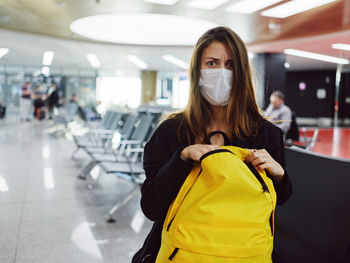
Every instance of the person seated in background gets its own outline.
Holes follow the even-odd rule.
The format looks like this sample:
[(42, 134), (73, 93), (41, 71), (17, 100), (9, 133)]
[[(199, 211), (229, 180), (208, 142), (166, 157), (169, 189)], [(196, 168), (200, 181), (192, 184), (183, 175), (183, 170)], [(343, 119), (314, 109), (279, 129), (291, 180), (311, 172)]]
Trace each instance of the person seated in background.
[(290, 108), (284, 104), (284, 98), (285, 98), (284, 94), (280, 91), (275, 91), (271, 94), (270, 99), (270, 103), (266, 110), (265, 109), (264, 116), (269, 118), (267, 119), (283, 131), (284, 135), (286, 135), (289, 129), (290, 129), (292, 117), (292, 113)]
[(73, 93), (69, 102), (69, 103), (74, 104), (76, 104), (78, 106), (77, 111), (78, 115), (85, 121), (87, 120), (82, 108), (79, 104), (77, 100), (77, 94), (75, 93)]
[(71, 103), (75, 103), (78, 104), (77, 99), (77, 94), (75, 93), (73, 93), (69, 102)]

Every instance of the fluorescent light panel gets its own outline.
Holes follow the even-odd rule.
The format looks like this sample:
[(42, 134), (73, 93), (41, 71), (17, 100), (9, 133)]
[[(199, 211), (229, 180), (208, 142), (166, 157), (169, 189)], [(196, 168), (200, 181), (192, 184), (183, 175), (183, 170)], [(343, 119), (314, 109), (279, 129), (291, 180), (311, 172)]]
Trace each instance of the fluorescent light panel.
[(0, 58), (6, 55), (9, 51), (9, 49), (7, 48), (0, 48)]
[(173, 5), (179, 0), (144, 0), (145, 2), (150, 3), (158, 4), (167, 5)]
[(143, 61), (141, 59), (134, 55), (129, 55), (128, 54), (127, 59), (141, 69), (147, 69), (148, 67), (148, 65)]
[(235, 13), (239, 13), (250, 14), (279, 2), (284, 1), (282, 0), (264, 0), (266, 1), (258, 0), (242, 0), (226, 8), (226, 12), (227, 11)]
[(187, 70), (189, 68), (189, 64), (173, 56), (169, 55), (166, 55), (162, 56), (162, 58), (163, 59), (177, 66)]
[(210, 10), (217, 8), (217, 7), (222, 5), (229, 1), (230, 0), (193, 0), (189, 2), (188, 2), (187, 6), (193, 8), (205, 9)]
[(46, 66), (50, 66), (53, 60), (54, 56), (54, 52), (52, 51), (45, 51), (43, 56), (42, 63), (42, 64)]
[(279, 18), (283, 18), (291, 16), (296, 14), (301, 13), (314, 8), (330, 3), (335, 1), (337, 0), (309, 0), (305, 1), (301, 0), (294, 0), (278, 6), (267, 10), (262, 12), (261, 15), (271, 17)]
[(88, 60), (93, 67), (98, 68), (101, 66), (100, 62), (96, 54), (92, 53), (88, 53), (86, 56)]
[(309, 52), (293, 49), (285, 49), (284, 52), (285, 54), (297, 56), (312, 59), (324, 61), (339, 64), (349, 64), (349, 60), (335, 57), (324, 55), (316, 53)]
[(332, 44), (332, 48), (336, 49), (347, 50), (345, 51), (350, 51), (350, 44), (336, 43), (337, 44)]

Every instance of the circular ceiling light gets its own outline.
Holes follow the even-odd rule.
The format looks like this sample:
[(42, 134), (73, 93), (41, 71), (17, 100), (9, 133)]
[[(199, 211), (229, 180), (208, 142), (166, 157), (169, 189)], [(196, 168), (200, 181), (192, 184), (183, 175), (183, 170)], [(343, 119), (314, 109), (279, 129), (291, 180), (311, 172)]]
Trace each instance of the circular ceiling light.
[(207, 21), (198, 19), (172, 15), (150, 14), (132, 14), (130, 15), (101, 15), (86, 17), (76, 20), (70, 25), (70, 29), (74, 32), (85, 37), (100, 41), (116, 43), (129, 44), (154, 45), (194, 45), (200, 36), (209, 29), (217, 26), (217, 24)]

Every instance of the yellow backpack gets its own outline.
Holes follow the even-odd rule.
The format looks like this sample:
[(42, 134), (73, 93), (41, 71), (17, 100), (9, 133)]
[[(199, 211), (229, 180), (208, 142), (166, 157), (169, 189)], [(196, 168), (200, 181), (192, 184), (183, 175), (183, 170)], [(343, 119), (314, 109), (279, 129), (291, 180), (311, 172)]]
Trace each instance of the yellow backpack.
[(176, 263), (242, 263), (250, 262), (263, 263), (272, 262), (271, 257), (273, 246), (274, 211), (276, 204), (276, 194), (272, 182), (264, 172), (251, 171), (244, 161), (249, 152), (248, 150), (232, 146), (224, 146), (220, 149), (210, 152), (202, 156), (200, 166), (194, 167), (186, 179), (177, 196), (169, 208), (163, 225), (161, 246), (155, 263), (171, 262)]

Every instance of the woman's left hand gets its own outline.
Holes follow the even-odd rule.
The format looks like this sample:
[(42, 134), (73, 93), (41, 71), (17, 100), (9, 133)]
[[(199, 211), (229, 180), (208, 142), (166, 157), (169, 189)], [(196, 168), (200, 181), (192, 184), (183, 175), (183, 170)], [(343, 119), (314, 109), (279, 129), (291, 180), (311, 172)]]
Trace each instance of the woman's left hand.
[(280, 164), (272, 158), (268, 152), (264, 149), (248, 149), (250, 152), (245, 161), (252, 164), (255, 169), (260, 170), (262, 170), (267, 169), (270, 175), (274, 176), (278, 181), (282, 180), (282, 179), (284, 175), (284, 170)]

